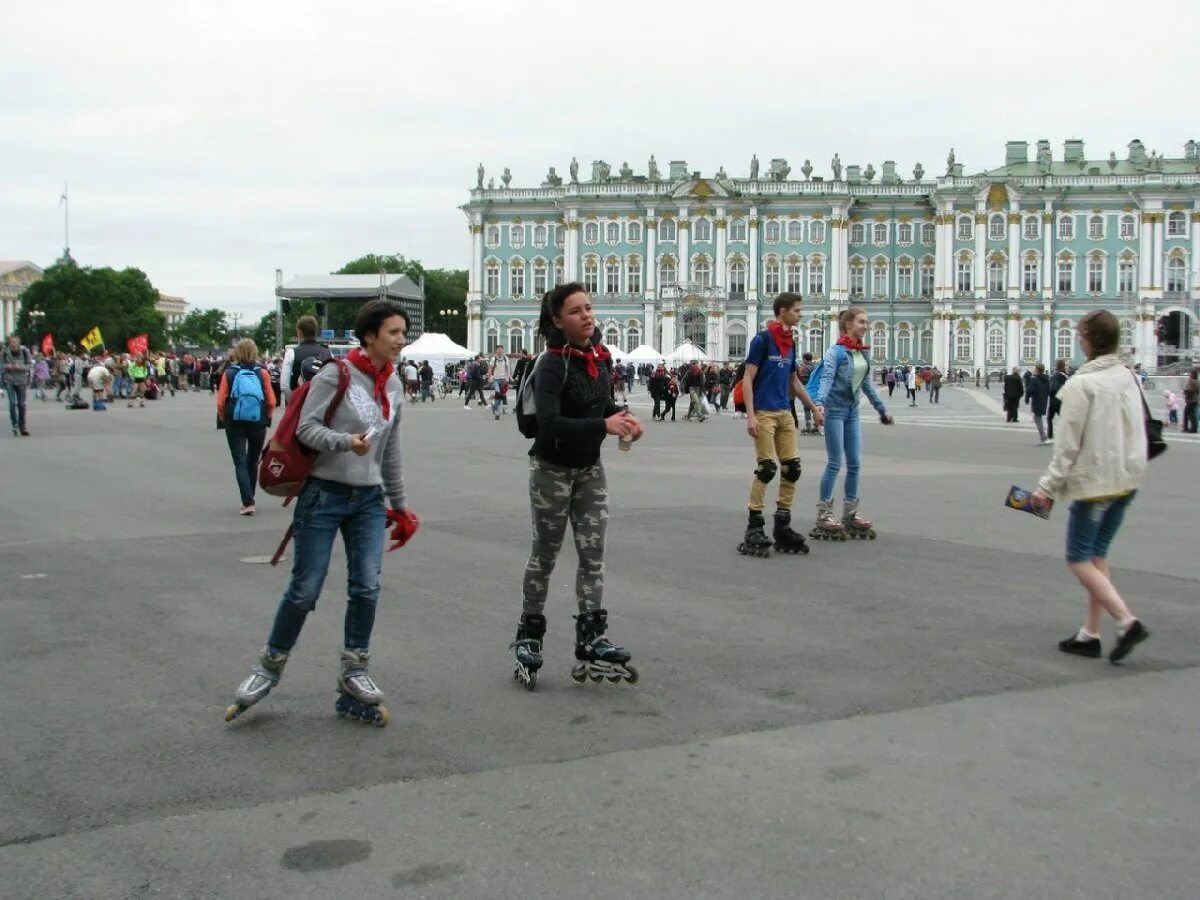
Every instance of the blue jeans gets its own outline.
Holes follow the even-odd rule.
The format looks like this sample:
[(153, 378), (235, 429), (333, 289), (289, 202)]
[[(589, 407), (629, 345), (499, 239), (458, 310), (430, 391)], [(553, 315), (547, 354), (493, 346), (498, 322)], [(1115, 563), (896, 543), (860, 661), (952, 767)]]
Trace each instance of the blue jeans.
[(8, 400), (11, 425), (14, 431), (26, 431), (26, 403), (27, 385), (17, 385), (5, 383), (5, 388)]
[(249, 422), (227, 421), (225, 429), (225, 433), (233, 462), (236, 479), (243, 506), (254, 504), (258, 464), (266, 434), (266, 425)]
[(502, 379), (493, 379), (492, 385), (494, 393), (491, 404), (491, 408), (494, 415), (498, 414), (500, 410), (503, 401), (501, 395), (501, 390), (505, 381)]
[(290, 652), (297, 640), (308, 613), (314, 610), (328, 571), (334, 538), (341, 531), (346, 552), (348, 602), (344, 627), (344, 647), (368, 650), (379, 593), (386, 520), (383, 489), (379, 486), (361, 487), (310, 477), (297, 498), (294, 516), (294, 559), (290, 582), (280, 602), (267, 646), (274, 652)]
[(1106, 558), (1111, 542), (1122, 524), (1126, 510), (1138, 492), (1134, 491), (1123, 497), (1105, 500), (1076, 500), (1070, 505), (1066, 543), (1066, 559), (1068, 563), (1088, 562), (1095, 558)]
[(861, 463), (861, 435), (859, 411), (857, 406), (847, 409), (827, 409), (824, 433), (827, 456), (827, 464), (820, 482), (820, 500), (832, 500), (836, 479), (845, 457), (846, 473), (844, 489), (844, 498), (849, 499), (858, 499), (858, 482)]

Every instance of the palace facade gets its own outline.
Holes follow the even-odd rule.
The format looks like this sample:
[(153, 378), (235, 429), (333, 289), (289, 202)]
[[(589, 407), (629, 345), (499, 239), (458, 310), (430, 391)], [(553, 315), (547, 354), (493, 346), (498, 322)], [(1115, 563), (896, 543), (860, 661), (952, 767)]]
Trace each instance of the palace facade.
[(1200, 145), (1188, 140), (1181, 158), (1164, 158), (1132, 140), (1124, 158), (1087, 159), (1083, 141), (1069, 139), (1057, 159), (1048, 143), (1008, 142), (1003, 166), (968, 175), (951, 150), (944, 175), (927, 180), (921, 164), (905, 179), (892, 161), (863, 167), (830, 161), (831, 177), (818, 176), (807, 159), (796, 180), (786, 159), (773, 159), (762, 173), (755, 156), (747, 178), (720, 171), (710, 178), (676, 160), (662, 173), (652, 155), (644, 175), (596, 161), (583, 181), (575, 159), (565, 181), (552, 167), (539, 188), (512, 188), (510, 172), (485, 186), (482, 164), (464, 210), (469, 224), (468, 348), (539, 349), (536, 331), (540, 296), (558, 282), (580, 280), (591, 294), (605, 342), (626, 351), (646, 342), (665, 354), (687, 339), (718, 360), (739, 360), (752, 336), (772, 317), (772, 299), (783, 290), (805, 296), (802, 347), (818, 354), (838, 338), (837, 312), (852, 304), (868, 310), (873, 360), (878, 365), (914, 363), (984, 371), (1062, 359), (1082, 361), (1074, 325), (1089, 310), (1109, 308), (1122, 320), (1124, 352), (1151, 368), (1200, 349)]

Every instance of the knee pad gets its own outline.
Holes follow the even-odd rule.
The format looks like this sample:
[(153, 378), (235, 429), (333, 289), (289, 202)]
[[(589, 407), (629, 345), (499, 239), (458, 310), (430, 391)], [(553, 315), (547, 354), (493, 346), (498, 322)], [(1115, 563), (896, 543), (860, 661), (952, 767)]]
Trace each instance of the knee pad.
[(775, 461), (771, 459), (759, 459), (754, 473), (758, 480), (765, 484), (769, 484), (774, 478), (777, 468)]
[(790, 458), (781, 461), (781, 478), (785, 481), (792, 483), (797, 482), (801, 475), (801, 462), (799, 458)]

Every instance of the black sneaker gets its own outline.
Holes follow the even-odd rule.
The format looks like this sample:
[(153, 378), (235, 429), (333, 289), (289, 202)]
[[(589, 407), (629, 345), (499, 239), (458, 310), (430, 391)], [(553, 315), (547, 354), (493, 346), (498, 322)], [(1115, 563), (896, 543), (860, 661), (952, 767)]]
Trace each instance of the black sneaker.
[(1148, 638), (1149, 634), (1140, 621), (1135, 619), (1119, 637), (1115, 646), (1109, 655), (1109, 661), (1114, 664), (1118, 663), (1130, 653), (1136, 644)]
[(1076, 634), (1067, 639), (1060, 641), (1058, 646), (1061, 651), (1066, 653), (1083, 656), (1089, 658), (1098, 658), (1102, 656), (1101, 641), (1097, 638), (1085, 640), (1080, 640)]

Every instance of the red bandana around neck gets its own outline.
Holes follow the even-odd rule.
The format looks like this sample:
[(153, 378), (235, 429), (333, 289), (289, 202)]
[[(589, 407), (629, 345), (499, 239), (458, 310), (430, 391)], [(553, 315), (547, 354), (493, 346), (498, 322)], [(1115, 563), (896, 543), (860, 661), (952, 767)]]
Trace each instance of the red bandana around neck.
[(385, 421), (390, 420), (390, 403), (386, 387), (388, 380), (395, 370), (393, 365), (389, 360), (382, 370), (378, 370), (367, 354), (360, 348), (355, 348), (347, 355), (346, 360), (360, 370), (374, 379), (374, 397), (380, 405), (382, 414)]
[(849, 350), (855, 350), (864, 352), (870, 350), (870, 346), (864, 344), (857, 340), (853, 339), (847, 335), (843, 335), (837, 340), (836, 344), (845, 347)]
[(566, 359), (571, 357), (585, 360), (588, 374), (593, 379), (597, 378), (599, 374), (597, 360), (604, 361), (611, 359), (611, 355), (604, 345), (589, 345), (587, 349), (582, 351), (569, 344), (559, 347), (550, 347), (549, 350), (562, 356)]
[(767, 329), (776, 343), (781, 355), (786, 356), (790, 354), (792, 350), (794, 342), (794, 338), (792, 330), (784, 325), (777, 319), (767, 322)]

